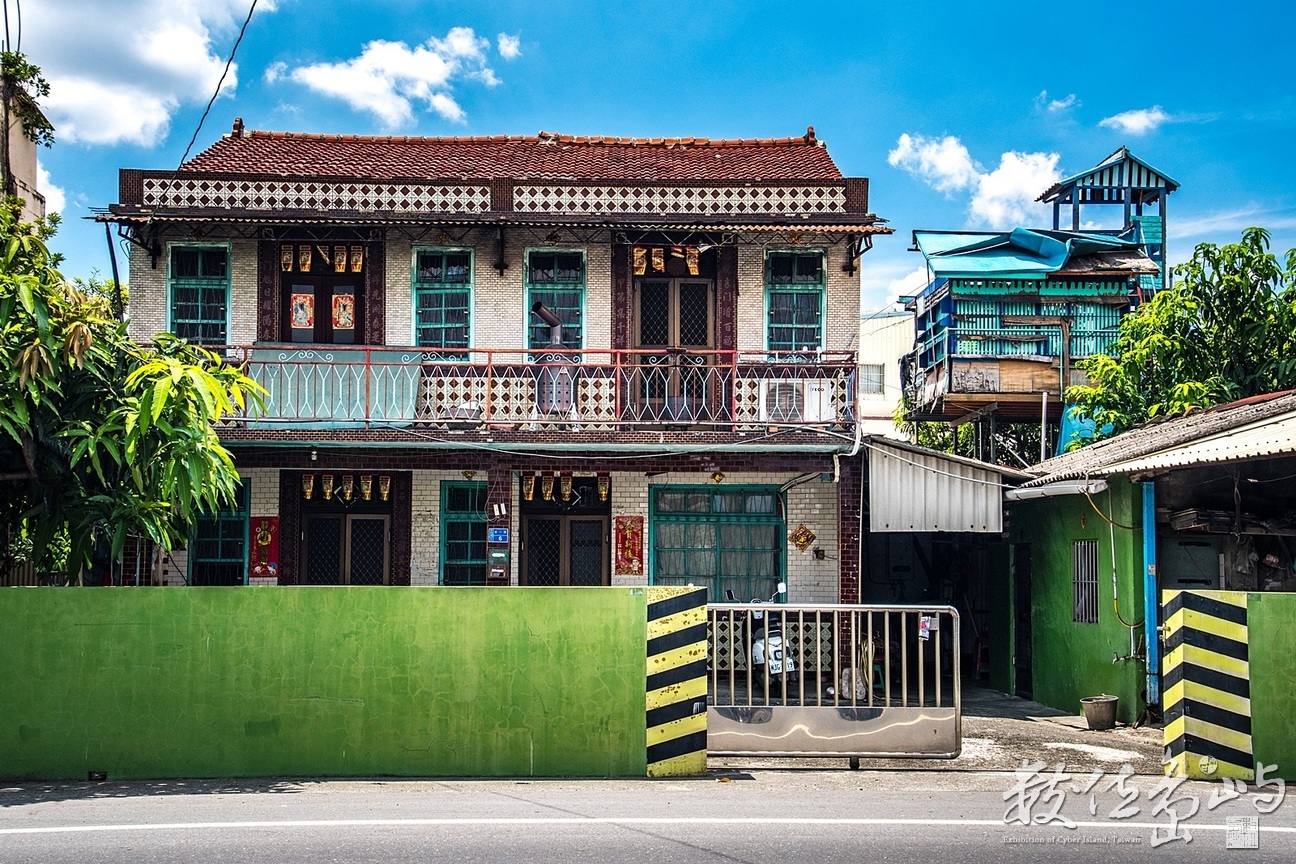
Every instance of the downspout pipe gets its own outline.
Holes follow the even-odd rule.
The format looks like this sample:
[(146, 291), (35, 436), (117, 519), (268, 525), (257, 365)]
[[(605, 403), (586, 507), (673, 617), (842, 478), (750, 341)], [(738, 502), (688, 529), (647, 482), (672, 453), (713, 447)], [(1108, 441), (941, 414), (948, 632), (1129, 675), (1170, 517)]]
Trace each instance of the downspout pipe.
[(550, 327), (550, 347), (560, 347), (562, 343), (562, 320), (540, 301), (536, 301), (531, 308), (531, 312), (541, 319), (544, 323)]
[(1159, 640), (1159, 604), (1157, 570), (1155, 482), (1150, 480), (1142, 483), (1142, 514), (1144, 581), (1144, 619), (1147, 666), (1146, 700), (1148, 704), (1161, 704), (1160, 662), (1161, 648)]

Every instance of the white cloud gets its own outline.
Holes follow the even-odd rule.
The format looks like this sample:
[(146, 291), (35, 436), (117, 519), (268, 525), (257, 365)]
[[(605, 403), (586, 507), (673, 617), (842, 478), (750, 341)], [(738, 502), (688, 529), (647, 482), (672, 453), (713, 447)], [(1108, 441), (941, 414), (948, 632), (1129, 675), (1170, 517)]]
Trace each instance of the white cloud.
[(498, 52), (504, 60), (511, 60), (516, 58), (522, 54), (520, 47), (520, 37), (516, 35), (510, 35), (500, 32), (497, 37)]
[(46, 213), (63, 212), (66, 207), (66, 197), (64, 189), (54, 184), (48, 171), (37, 161), (37, 190), (43, 194), (46, 200)]
[(949, 193), (966, 189), (974, 185), (978, 176), (978, 170), (968, 151), (956, 137), (950, 136), (938, 139), (910, 135), (906, 133), (899, 137), (896, 148), (889, 152), (888, 161), (890, 165), (901, 168), (920, 178), (939, 191)]
[(927, 285), (931, 278), (927, 268), (924, 264), (902, 276), (891, 280), (887, 286), (888, 296), (894, 297), (915, 295)]
[(993, 228), (1006, 228), (1037, 221), (1044, 213), (1044, 205), (1036, 204), (1034, 199), (1062, 177), (1058, 169), (1059, 154), (1053, 153), (1029, 153), (1007, 152), (1002, 154), (999, 166), (993, 171), (979, 176), (976, 191), (970, 204), (970, 209), (975, 221), (986, 224)]
[(1112, 128), (1129, 135), (1140, 136), (1154, 130), (1163, 124), (1174, 119), (1159, 106), (1148, 108), (1125, 111), (1102, 119), (1098, 125), (1102, 127)]
[(1059, 112), (1069, 108), (1078, 106), (1080, 104), (1075, 93), (1068, 94), (1064, 99), (1050, 99), (1047, 90), (1042, 90), (1035, 100), (1037, 106), (1053, 113)]
[[(44, 0), (26, 12), (24, 26), (27, 53), (39, 62), (52, 90), (42, 104), (62, 141), (95, 144), (134, 143), (149, 147), (165, 140), (173, 114), (183, 104), (206, 103), (219, 80), (229, 49), (247, 11), (246, 0), (138, 0), (128, 4), (107, 0)], [(227, 94), (238, 86), (237, 63), (227, 75), (222, 91)], [(274, 3), (262, 2), (257, 8), (258, 18), (274, 11)]]
[(268, 84), (273, 84), (282, 78), (287, 70), (287, 64), (282, 61), (277, 61), (270, 64), (265, 70), (263, 74), (263, 80)]
[(357, 57), (337, 63), (319, 63), (296, 68), (290, 74), (291, 79), (320, 93), (342, 99), (355, 110), (372, 112), (384, 125), (395, 128), (413, 121), (413, 103), (422, 103), (451, 122), (463, 122), (467, 115), (450, 94), (455, 79), (473, 79), (491, 87), (500, 82), (487, 63), (488, 40), (477, 36), (470, 27), (454, 27), (444, 39), (432, 38), (412, 48), (405, 43), (377, 40), (367, 43)]
[(889, 163), (921, 179), (933, 188), (952, 198), (954, 192), (972, 192), (969, 204), (970, 224), (1004, 229), (1044, 218), (1044, 208), (1033, 200), (1061, 177), (1058, 167), (1059, 155), (1055, 153), (1024, 153), (1013, 151), (1002, 153), (998, 167), (988, 172), (978, 164), (956, 136), (948, 136), (938, 139), (902, 134), (888, 157)]

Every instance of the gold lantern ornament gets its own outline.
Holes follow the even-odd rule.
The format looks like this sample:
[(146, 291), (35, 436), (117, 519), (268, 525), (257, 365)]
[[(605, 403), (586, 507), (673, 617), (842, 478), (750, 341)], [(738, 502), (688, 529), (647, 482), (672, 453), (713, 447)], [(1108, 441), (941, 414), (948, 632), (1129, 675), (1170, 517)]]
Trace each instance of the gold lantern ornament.
[(597, 475), (597, 488), (599, 500), (604, 502), (608, 500), (610, 489), (610, 474), (607, 472), (599, 472)]
[(331, 474), (324, 474), (322, 477), (322, 485), (323, 495), (325, 500), (332, 500), (334, 488), (334, 476)]
[(541, 495), (544, 500), (549, 501), (553, 499), (554, 481), (554, 476), (552, 472), (544, 472), (541, 477)]
[(373, 475), (360, 475), (360, 486), (361, 498), (365, 501), (371, 500), (372, 495), (373, 479)]
[(390, 475), (379, 475), (379, 495), (381, 500), (384, 501), (388, 500), (390, 494), (391, 480)]
[(308, 473), (301, 475), (301, 485), (303, 496), (307, 501), (312, 498), (315, 478), (313, 474)]
[(353, 475), (347, 474), (342, 476), (341, 491), (341, 497), (345, 502), (350, 503), (354, 495), (354, 479)]
[(560, 491), (562, 500), (566, 502), (571, 500), (572, 493), (573, 477), (572, 472), (562, 472), (559, 479)]
[(525, 501), (530, 501), (534, 500), (536, 477), (534, 473), (522, 473), (521, 482), (521, 488), (522, 496)]

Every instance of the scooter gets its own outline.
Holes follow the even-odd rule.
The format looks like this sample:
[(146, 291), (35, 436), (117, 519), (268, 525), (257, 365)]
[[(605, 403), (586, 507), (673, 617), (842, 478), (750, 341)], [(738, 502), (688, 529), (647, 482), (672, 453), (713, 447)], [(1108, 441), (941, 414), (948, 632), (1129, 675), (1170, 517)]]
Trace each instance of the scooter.
[[(795, 663), (790, 654), (786, 654), (782, 630), (783, 614), (772, 610), (768, 614), (763, 610), (757, 609), (749, 612), (743, 635), (744, 644), (751, 662), (752, 685), (762, 693), (768, 692), (782, 695), (786, 693), (788, 684), (795, 684), (799, 679)], [(752, 604), (774, 603), (779, 594), (786, 593), (786, 583), (779, 582), (775, 593), (767, 601), (757, 598), (751, 599)], [(731, 602), (736, 602), (732, 590), (726, 590), (727, 599)]]

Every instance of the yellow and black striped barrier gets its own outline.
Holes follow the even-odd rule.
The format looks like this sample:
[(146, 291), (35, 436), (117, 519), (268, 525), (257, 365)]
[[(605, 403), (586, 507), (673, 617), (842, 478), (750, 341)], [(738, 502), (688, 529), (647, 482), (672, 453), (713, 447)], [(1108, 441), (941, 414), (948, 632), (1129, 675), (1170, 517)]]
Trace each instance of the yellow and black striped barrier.
[(707, 593), (705, 588), (681, 587), (649, 587), (647, 595), (647, 777), (705, 775), (707, 752)]
[(1165, 771), (1194, 779), (1216, 779), (1225, 777), (1254, 780), (1247, 622), (1247, 593), (1232, 591), (1168, 591), (1164, 592), (1165, 650), (1163, 665), (1164, 738), (1168, 759)]

